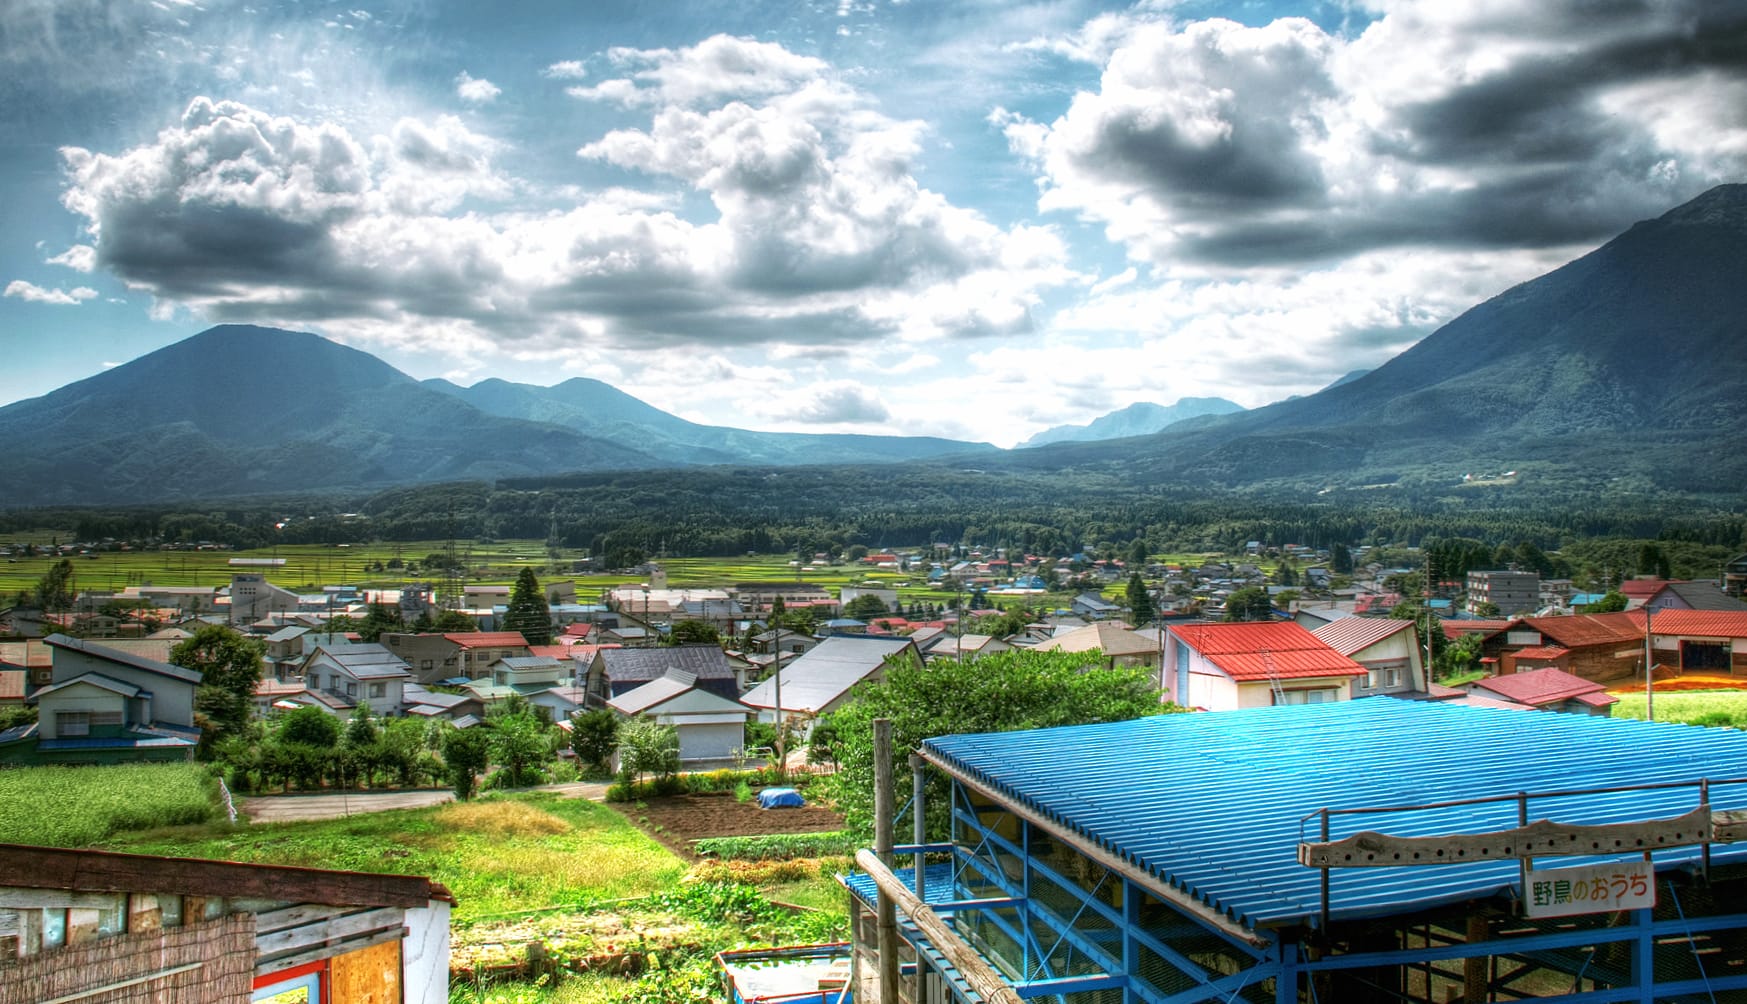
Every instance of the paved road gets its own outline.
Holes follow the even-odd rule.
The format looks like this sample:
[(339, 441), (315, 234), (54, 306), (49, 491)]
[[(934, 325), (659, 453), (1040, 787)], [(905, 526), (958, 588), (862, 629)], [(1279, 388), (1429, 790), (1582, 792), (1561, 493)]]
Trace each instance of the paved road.
[[(340, 818), (351, 815), (396, 809), (417, 808), (453, 801), (454, 794), (446, 789), (405, 791), (332, 793), (305, 795), (260, 796), (243, 799), (238, 808), (254, 823), (281, 822)], [(542, 786), (528, 790), (555, 791), (564, 797), (585, 798), (603, 802), (607, 785), (603, 783), (574, 782)]]

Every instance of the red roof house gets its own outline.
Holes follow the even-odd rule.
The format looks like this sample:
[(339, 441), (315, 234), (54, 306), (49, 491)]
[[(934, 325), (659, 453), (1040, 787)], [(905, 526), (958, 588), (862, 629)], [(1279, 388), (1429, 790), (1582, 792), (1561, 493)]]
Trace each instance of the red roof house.
[(1166, 631), (1164, 676), (1168, 695), (1179, 704), (1210, 710), (1225, 710), (1281, 704), (1321, 703), (1351, 699), (1355, 680), (1368, 677), (1368, 669), (1339, 652), (1294, 621), (1267, 622), (1195, 623), (1168, 625)]
[(1478, 680), (1470, 685), (1469, 692), (1541, 710), (1572, 712), (1606, 717), (1611, 713), (1611, 706), (1620, 700), (1609, 693), (1600, 685), (1556, 668), (1548, 667)]

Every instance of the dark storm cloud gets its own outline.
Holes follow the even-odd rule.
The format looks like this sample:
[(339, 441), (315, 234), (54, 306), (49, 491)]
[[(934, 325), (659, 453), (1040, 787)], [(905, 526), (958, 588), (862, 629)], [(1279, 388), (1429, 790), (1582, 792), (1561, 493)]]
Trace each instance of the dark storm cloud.
[(1279, 21), (1259, 29), (1221, 21), (1136, 23), (1107, 59), (1099, 92), (1079, 94), (1066, 114), (1046, 126), (1001, 113), (1010, 143), (1043, 172), (1045, 209), (1071, 209), (1107, 225), (1109, 234), (1145, 260), (1238, 267), (1331, 262), (1383, 248), (1414, 246), (1469, 250), (1560, 246), (1598, 241), (1747, 169), (1747, 4), (1693, 0), (1654, 4), (1615, 0), (1602, 3), (1545, 3), (1516, 8), (1397, 3), (1355, 39), (1328, 36), (1306, 22)]

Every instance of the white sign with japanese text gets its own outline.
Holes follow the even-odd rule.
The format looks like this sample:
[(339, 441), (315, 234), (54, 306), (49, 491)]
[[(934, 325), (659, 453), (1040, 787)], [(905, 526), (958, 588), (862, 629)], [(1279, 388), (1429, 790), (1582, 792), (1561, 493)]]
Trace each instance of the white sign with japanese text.
[(1532, 918), (1554, 917), (1654, 907), (1656, 900), (1656, 886), (1652, 863), (1639, 859), (1601, 865), (1528, 871), (1528, 894), (1525, 899), (1526, 915)]

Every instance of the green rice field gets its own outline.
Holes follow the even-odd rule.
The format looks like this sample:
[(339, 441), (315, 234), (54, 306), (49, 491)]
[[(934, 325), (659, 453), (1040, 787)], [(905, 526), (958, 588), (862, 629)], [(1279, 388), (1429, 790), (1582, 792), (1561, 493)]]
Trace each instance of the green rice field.
[[(447, 541), (291, 546), (253, 550), (105, 551), (74, 557), (76, 590), (118, 591), (132, 585), (187, 586), (227, 586), (236, 571), (263, 572), (272, 583), (297, 591), (313, 591), (324, 585), (391, 588), (407, 582), (441, 582), (442, 573), (407, 573), (404, 566), (445, 550)], [(902, 602), (951, 602), (954, 592), (927, 586), (925, 572), (902, 573), (853, 564), (794, 567), (792, 553), (726, 557), (657, 559), (672, 586), (721, 586), (750, 581), (799, 581), (822, 586), (836, 593), (843, 585), (866, 584), (898, 589)], [(615, 586), (643, 581), (639, 576), (575, 574), (570, 569), (585, 553), (569, 549), (551, 552), (538, 540), (510, 540), (456, 545), (456, 554), (468, 565), (468, 583), (510, 584), (523, 567), (533, 567), (541, 581), (573, 580), (579, 602), (591, 602)], [(0, 597), (31, 588), (59, 558), (44, 556), (15, 556), (0, 565)], [(29, 543), (39, 546), (70, 540), (70, 533), (42, 530), (7, 535), (0, 543)], [(1061, 606), (1071, 597), (1067, 592), (1017, 600), (1022, 604)], [(232, 566), (231, 559), (279, 559), (283, 565), (265, 568)], [(1118, 596), (1121, 585), (1106, 588), (1106, 595)], [(995, 598), (1008, 606), (1014, 598)], [(1180, 556), (1180, 560), (1198, 560), (1198, 556)]]

